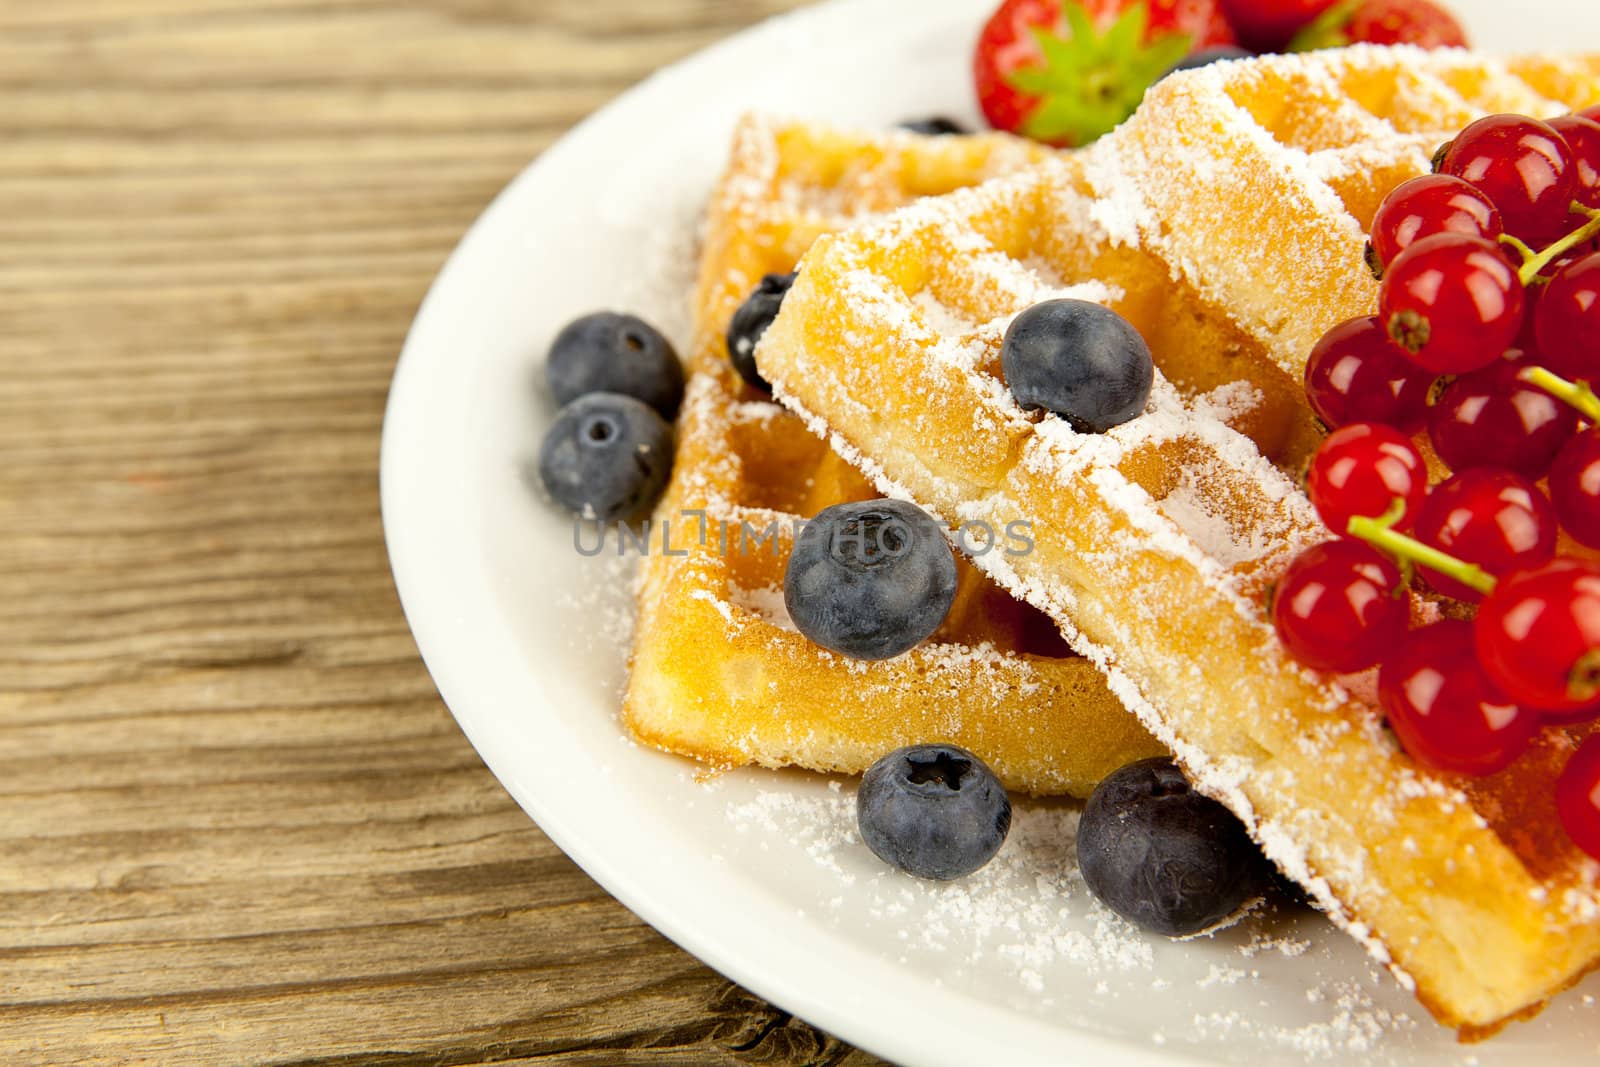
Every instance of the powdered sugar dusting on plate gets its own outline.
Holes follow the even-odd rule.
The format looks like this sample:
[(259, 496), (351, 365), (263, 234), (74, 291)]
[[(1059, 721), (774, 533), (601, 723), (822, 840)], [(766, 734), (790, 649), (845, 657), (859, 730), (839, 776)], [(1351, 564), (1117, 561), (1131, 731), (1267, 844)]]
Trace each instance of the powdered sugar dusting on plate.
[[(1357, 1053), (1400, 1053), (1389, 1042), (1416, 1029), (1410, 1015), (1380, 1002), (1377, 983), (1352, 978), (1324, 979), (1311, 938), (1299, 935), (1300, 928), (1327, 929), (1313, 914), (1285, 914), (1279, 904), (1251, 913), (1232, 929), (1180, 945), (1143, 932), (1094, 899), (1074, 861), (1079, 808), (1064, 802), (1018, 801), (1010, 835), (995, 859), (974, 874), (953, 883), (928, 882), (896, 872), (872, 856), (857, 832), (854, 787), (832, 780), (826, 789), (759, 788), (753, 798), (725, 802), (726, 819), (755, 851), (776, 864), (794, 859), (821, 872), (815, 907), (806, 907), (807, 918), (847, 930), (858, 924), (892, 929), (897, 963), (934, 968), (941, 981), (959, 982), (966, 974), (1004, 971), (1014, 982), (1011, 998), (1059, 1013), (1094, 1015), (1081, 996), (1062, 1002), (1049, 976), (1063, 969), (1096, 978), (1093, 995), (1113, 1000), (1139, 989), (1194, 1003), (1194, 1034), (1167, 1036), (1177, 1044), (1225, 1032), (1244, 1045), (1312, 1060)], [(1282, 996), (1285, 975), (1303, 978), (1289, 1022), (1268, 1025), (1244, 1009), (1217, 1010), (1216, 993), (1226, 987), (1233, 1003), (1248, 1003), (1251, 996)]]

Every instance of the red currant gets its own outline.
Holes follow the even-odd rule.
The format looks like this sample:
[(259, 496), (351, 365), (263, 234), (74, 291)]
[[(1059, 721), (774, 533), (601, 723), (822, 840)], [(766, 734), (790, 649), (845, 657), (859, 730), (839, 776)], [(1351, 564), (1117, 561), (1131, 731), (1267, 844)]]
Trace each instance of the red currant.
[(1345, 673), (1373, 666), (1405, 634), (1409, 620), (1409, 598), (1399, 569), (1388, 559), (1361, 541), (1335, 540), (1312, 547), (1297, 557), (1276, 585), (1271, 608), (1274, 625), (1286, 648), (1296, 660), (1310, 668)]
[(1435, 373), (1466, 373), (1490, 364), (1512, 346), (1520, 330), (1525, 308), (1524, 290), (1517, 273), (1493, 243), (1459, 234), (1437, 234), (1412, 244), (1389, 267), (1379, 293), (1380, 318), (1391, 338), (1404, 349), (1418, 366)]
[(1545, 286), (1541, 284), (1532, 284), (1524, 288), (1524, 313), (1517, 337), (1507, 354), (1510, 358), (1512, 351), (1525, 354), (1538, 352), (1537, 345), (1535, 323), (1538, 302)]
[(1439, 174), (1423, 176), (1406, 181), (1389, 194), (1375, 215), (1371, 231), (1373, 248), (1380, 264), (1388, 265), (1406, 248), (1422, 238), (1440, 233), (1454, 232), (1496, 241), (1504, 231), (1499, 211), (1482, 191), (1454, 176)]
[(1502, 770), (1524, 752), (1540, 725), (1538, 714), (1516, 704), (1485, 675), (1474, 659), (1472, 624), (1458, 620), (1442, 620), (1412, 633), (1379, 670), (1379, 699), (1390, 724), (1409, 756), (1426, 766), (1453, 774), (1484, 775)]
[[(1557, 520), (1551, 504), (1531, 481), (1509, 471), (1480, 468), (1457, 474), (1435, 488), (1421, 506), (1414, 535), (1424, 543), (1497, 576), (1544, 563), (1554, 556), (1557, 538)], [(1430, 587), (1443, 594), (1472, 603), (1481, 600), (1483, 595), (1463, 584), (1423, 566), (1418, 568)]]
[(1319, 341), (1308, 359), (1305, 378), (1307, 396), (1314, 411), (1328, 427), (1335, 428), (1357, 421), (1377, 422), (1411, 432), (1422, 427), (1433, 377), (1421, 371), (1392, 344), (1375, 317), (1354, 318), (1334, 327)]
[(1600, 122), (1578, 115), (1567, 115), (1551, 120), (1548, 124), (1560, 134), (1568, 146), (1575, 166), (1575, 185), (1573, 199), (1588, 207), (1600, 207)]
[(1500, 580), (1494, 592), (1480, 606), (1475, 623), (1476, 649), (1485, 670), (1513, 699), (1531, 707), (1559, 712), (1576, 711), (1600, 701), (1600, 562), (1560, 556), (1536, 569), (1517, 572)]
[[(1570, 260), (1600, 251), (1600, 240), (1592, 238), (1576, 245), (1567, 253), (1540, 271), (1542, 277), (1550, 278)], [(1565, 232), (1570, 233), (1583, 227), (1591, 221), (1591, 216), (1574, 211), (1569, 217)]]
[(1535, 709), (1542, 723), (1548, 726), (1553, 725), (1559, 727), (1589, 723), (1600, 716), (1600, 704), (1592, 704), (1573, 711), (1554, 711), (1547, 709)]
[(1591, 429), (1569, 441), (1556, 458), (1550, 473), (1548, 485), (1556, 513), (1563, 528), (1578, 542), (1592, 548), (1600, 548), (1600, 430)]
[(1435, 451), (1455, 471), (1488, 466), (1503, 467), (1534, 479), (1544, 476), (1557, 453), (1578, 429), (1577, 410), (1541, 389), (1517, 378), (1525, 363), (1520, 353), (1508, 353), (1508, 357), (1452, 382), (1428, 411), (1428, 428)]
[(1349, 521), (1357, 516), (1376, 517), (1383, 515), (1398, 497), (1405, 502), (1405, 510), (1395, 528), (1409, 528), (1428, 489), (1428, 474), (1423, 459), (1407, 436), (1391, 427), (1373, 423), (1353, 423), (1328, 435), (1311, 461), (1307, 478), (1307, 491), (1320, 516), (1330, 529), (1340, 536), (1348, 532)]
[(1534, 325), (1541, 365), (1566, 379), (1592, 381), (1600, 380), (1600, 254), (1592, 254), (1567, 264), (1543, 287), (1534, 309)]
[[(1517, 343), (1512, 346), (1520, 352), (1532, 352), (1534, 365), (1547, 366), (1546, 358), (1539, 350), (1539, 308), (1551, 278), (1596, 251), (1586, 247), (1575, 248), (1547, 263), (1539, 274), (1540, 281), (1523, 289), (1522, 329), (1517, 334)], [(1549, 366), (1549, 370), (1555, 370), (1554, 366)]]
[(1452, 143), (1441, 162), (1441, 172), (1459, 177), (1485, 192), (1500, 210), (1506, 231), (1534, 247), (1542, 247), (1563, 233), (1577, 180), (1576, 167), (1569, 147), (1557, 131), (1547, 124), (1523, 115), (1493, 115), (1470, 124)]
[(1593, 858), (1600, 859), (1600, 736), (1590, 736), (1572, 755), (1557, 780), (1555, 788), (1557, 811), (1561, 822), (1568, 835), (1577, 846)]

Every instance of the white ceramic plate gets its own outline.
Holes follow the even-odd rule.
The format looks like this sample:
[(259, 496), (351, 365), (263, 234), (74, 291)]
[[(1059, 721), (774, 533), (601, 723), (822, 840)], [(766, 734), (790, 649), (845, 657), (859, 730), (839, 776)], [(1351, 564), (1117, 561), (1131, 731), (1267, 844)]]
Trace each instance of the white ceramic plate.
[[(870, 127), (935, 112), (974, 118), (966, 55), (989, 0), (837, 0), (758, 27), (660, 73), (585, 122), (512, 183), (478, 221), (447, 264), (420, 311), (395, 374), (382, 443), (382, 501), (389, 548), (402, 601), (428, 667), (461, 726), (510, 793), (577, 862), (635, 912), (712, 966), (800, 1017), (903, 1064), (1281, 1062), (1340, 1057), (1403, 1063), (1518, 1063), (1592, 1056), (1600, 1046), (1590, 981), (1541, 1017), (1473, 1050), (1461, 1049), (1349, 941), (1316, 916), (1258, 917), (1214, 939), (1178, 944), (1143, 936), (1092, 901), (1072, 866), (1072, 806), (1026, 805), (1000, 858), (957, 887), (933, 887), (884, 869), (853, 837), (852, 785), (801, 774), (742, 772), (699, 783), (686, 763), (633, 745), (616, 723), (630, 617), (626, 562), (578, 555), (569, 521), (523, 487), (519, 473), (553, 411), (538, 387), (542, 354), (559, 326), (584, 311), (610, 306), (643, 313), (684, 345), (695, 219), (720, 168), (735, 118), (750, 108)], [(1589, 0), (1541, 0), (1534, 15), (1499, 0), (1451, 0), (1477, 40), (1503, 50), (1600, 44), (1600, 7)]]

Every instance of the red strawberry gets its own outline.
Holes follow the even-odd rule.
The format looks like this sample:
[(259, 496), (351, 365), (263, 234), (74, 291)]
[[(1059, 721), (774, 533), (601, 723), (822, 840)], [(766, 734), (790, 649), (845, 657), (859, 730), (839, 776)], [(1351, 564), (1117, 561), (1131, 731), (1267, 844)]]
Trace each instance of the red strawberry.
[(1293, 37), (1339, 0), (1220, 0), (1221, 9), (1241, 40), (1246, 46), (1258, 51), (1278, 51), (1283, 49)]
[(1332, 7), (1297, 35), (1290, 46), (1292, 50), (1301, 51), (1363, 42), (1383, 45), (1410, 44), (1426, 48), (1467, 47), (1467, 39), (1458, 19), (1432, 0), (1344, 0)]
[[(1196, 51), (1219, 46), (1238, 45), (1238, 40), (1219, 3), (1215, 0), (1149, 0), (1148, 33), (1172, 31), (1188, 34), (1191, 38), (1191, 49)], [(1120, 7), (1132, 6), (1125, 0)]]
[(987, 119), (994, 127), (1066, 147), (1086, 143), (1109, 131), (1131, 114), (1147, 87), (1194, 48), (1235, 42), (1216, 0), (1005, 0), (983, 28), (974, 55), (974, 75), (978, 98)]

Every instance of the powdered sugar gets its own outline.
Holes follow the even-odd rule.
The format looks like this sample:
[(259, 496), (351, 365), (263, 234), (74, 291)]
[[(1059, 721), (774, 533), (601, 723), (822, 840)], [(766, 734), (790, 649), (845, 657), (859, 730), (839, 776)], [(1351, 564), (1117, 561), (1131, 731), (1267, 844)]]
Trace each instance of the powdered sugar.
[(1332, 1016), (1327, 1020), (1290, 1028), (1264, 1025), (1251, 1013), (1237, 1011), (1196, 1013), (1193, 1019), (1194, 1032), (1201, 1037), (1215, 1039), (1226, 1038), (1233, 1042), (1249, 1037), (1313, 1058), (1372, 1053), (1387, 1034), (1398, 1027), (1414, 1025), (1408, 1015), (1373, 1007), (1360, 990), (1349, 990), (1335, 995)]
[(930, 290), (921, 290), (913, 300), (913, 304), (924, 317), (936, 334), (947, 337), (961, 338), (972, 329), (974, 324), (968, 319), (941, 303)]
[[(1011, 978), (1014, 994), (991, 989), (992, 994), (1104, 1032), (1116, 1032), (1079, 996), (1063, 1000), (1059, 976), (1070, 972), (1073, 989), (1089, 982), (1094, 998), (1107, 1006), (1143, 988), (1159, 993), (1166, 1004), (1191, 1004), (1195, 1029), (1176, 1038), (1184, 1043), (1227, 1034), (1239, 1054), (1247, 1047), (1313, 1060), (1354, 1053), (1377, 1054), (1387, 1062), (1405, 1046), (1387, 1044), (1416, 1028), (1408, 1013), (1384, 1003), (1371, 981), (1321, 978), (1327, 955), (1311, 962), (1313, 940), (1292, 931), (1320, 926), (1314, 915), (1286, 916), (1272, 907), (1250, 916), (1233, 930), (1180, 946), (1143, 933), (1101, 905), (1085, 886), (1074, 859), (1079, 809), (1066, 803), (1018, 802), (1009, 837), (994, 861), (955, 884), (927, 882), (898, 873), (871, 856), (856, 830), (853, 788), (834, 782), (826, 790), (756, 789), (753, 797), (726, 802), (726, 820), (747, 845), (777, 864), (794, 859), (819, 872), (807, 918), (844, 931), (869, 930), (877, 943), (889, 932), (898, 962), (932, 971), (940, 985), (998, 972)], [(1280, 996), (1287, 980), (1302, 1002), (1275, 1007), (1273, 1024), (1262, 1013), (1215, 1007), (1220, 992), (1236, 1004), (1254, 996)]]
[[(594, 581), (587, 583), (579, 593), (565, 592), (556, 599), (555, 608), (585, 620), (586, 624), (566, 630), (570, 646), (587, 654), (603, 649), (629, 647), (637, 618), (637, 599), (641, 574), (638, 556), (613, 549), (617, 538), (616, 532), (612, 530), (605, 533), (607, 548), (582, 562), (597, 571)], [(625, 681), (618, 677), (613, 683), (619, 692)]]
[(1191, 407), (1200, 418), (1232, 424), (1255, 411), (1262, 405), (1264, 398), (1259, 388), (1245, 379), (1221, 385), (1191, 401)]
[(783, 590), (779, 588), (766, 588), (744, 589), (735, 585), (729, 588), (729, 600), (733, 606), (754, 613), (770, 624), (787, 631), (795, 631), (795, 627), (786, 607)]
[(1237, 530), (1227, 515), (1219, 509), (1214, 495), (1202, 487), (1203, 472), (1195, 468), (1185, 468), (1176, 487), (1157, 502), (1159, 509), (1189, 535), (1200, 547), (1202, 552), (1225, 567), (1259, 559), (1279, 546), (1273, 539), (1258, 529)]

